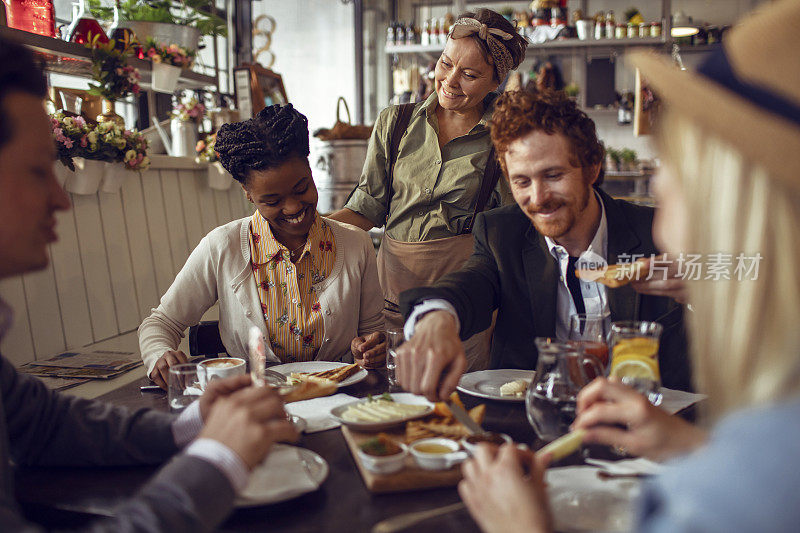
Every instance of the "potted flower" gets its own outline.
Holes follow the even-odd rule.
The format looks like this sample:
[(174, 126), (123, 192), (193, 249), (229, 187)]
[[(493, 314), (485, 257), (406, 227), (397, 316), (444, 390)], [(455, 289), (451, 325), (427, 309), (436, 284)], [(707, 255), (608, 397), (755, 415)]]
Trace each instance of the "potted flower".
[(128, 28), (135, 34), (141, 43), (150, 37), (161, 43), (181, 43), (191, 50), (198, 50), (200, 35), (227, 36), (227, 28), (225, 20), (209, 11), (210, 2), (203, 0), (158, 1), (150, 0), (127, 0), (117, 1), (115, 6), (105, 8), (99, 0), (89, 0), (92, 14), (96, 17), (106, 20), (115, 19), (115, 10), (119, 28)]
[(97, 123), (87, 122), (84, 118), (59, 111), (50, 116), (53, 136), (59, 158), (63, 165), (58, 167), (59, 180), (68, 191), (78, 194), (93, 194), (97, 191), (107, 167), (106, 163), (123, 162), (128, 170), (145, 170), (149, 164), (146, 142), (138, 132), (128, 130), (112, 121), (105, 121)]
[(172, 149), (170, 155), (178, 157), (186, 157), (194, 155), (199, 136), (198, 127), (204, 116), (206, 111), (206, 107), (194, 97), (181, 101), (174, 107), (171, 116), (171, 143)]
[(632, 171), (636, 170), (637, 153), (633, 150), (628, 148), (624, 148), (619, 152), (620, 164), (621, 170), (626, 171)]
[(140, 91), (140, 75), (138, 69), (128, 65), (127, 60), (133, 53), (133, 47), (129, 41), (122, 41), (118, 42), (112, 39), (104, 43), (99, 41), (99, 36), (95, 36), (85, 45), (91, 50), (92, 58), (92, 78), (95, 83), (89, 83), (90, 88), (87, 92), (92, 95), (104, 97), (104, 113), (97, 118), (104, 121), (112, 120), (124, 127), (124, 119), (114, 112), (114, 102), (118, 99), (124, 98), (131, 93), (138, 95)]
[(142, 49), (143, 56), (151, 60), (152, 64), (152, 86), (155, 91), (167, 93), (171, 93), (175, 91), (181, 70), (191, 68), (196, 52), (190, 49), (182, 47), (174, 43), (165, 46), (152, 39), (147, 39)]
[(606, 171), (619, 171), (620, 155), (619, 151), (610, 147), (606, 147), (606, 154), (605, 165)]
[(216, 133), (207, 136), (199, 141), (196, 146), (197, 155), (196, 160), (199, 163), (209, 163), (208, 170), (208, 183), (210, 188), (218, 190), (227, 190), (233, 182), (233, 177), (224, 168), (218, 160), (218, 156), (214, 149), (216, 138)]
[(119, 150), (114, 163), (123, 163), (106, 165), (100, 188), (103, 192), (113, 193), (119, 190), (125, 177), (132, 171), (146, 171), (150, 165), (150, 159), (148, 155), (148, 140), (138, 131), (125, 129), (121, 131), (113, 130), (117, 138), (122, 137), (126, 143), (122, 146), (121, 142), (117, 144)]

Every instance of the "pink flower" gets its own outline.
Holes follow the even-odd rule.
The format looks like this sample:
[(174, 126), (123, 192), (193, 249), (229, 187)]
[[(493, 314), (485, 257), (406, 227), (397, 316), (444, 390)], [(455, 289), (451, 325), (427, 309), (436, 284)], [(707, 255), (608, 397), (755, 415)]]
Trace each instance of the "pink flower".
[(73, 147), (73, 143), (72, 139), (66, 138), (60, 141), (63, 143), (66, 148), (70, 149)]
[(74, 117), (74, 123), (80, 127), (84, 127), (86, 124), (86, 123), (85, 119), (81, 116), (76, 116), (78, 117)]
[(85, 148), (86, 147), (88, 143), (87, 137), (86, 135), (82, 136), (82, 137), (80, 141), (80, 145)]

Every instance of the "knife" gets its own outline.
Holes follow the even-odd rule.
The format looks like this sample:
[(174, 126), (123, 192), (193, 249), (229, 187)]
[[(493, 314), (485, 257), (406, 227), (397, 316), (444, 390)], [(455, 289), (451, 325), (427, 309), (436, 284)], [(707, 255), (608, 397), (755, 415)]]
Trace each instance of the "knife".
[(448, 406), (451, 412), (460, 423), (465, 426), (471, 435), (479, 435), (485, 433), (482, 427), (472, 419), (464, 409), (458, 404), (450, 400)]

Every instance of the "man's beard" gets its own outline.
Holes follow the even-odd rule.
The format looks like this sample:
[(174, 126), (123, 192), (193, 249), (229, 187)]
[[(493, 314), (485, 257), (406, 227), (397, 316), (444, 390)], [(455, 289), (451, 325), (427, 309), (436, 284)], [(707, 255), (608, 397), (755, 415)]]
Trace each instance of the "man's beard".
[[(589, 203), (591, 190), (587, 190), (585, 195), (578, 202), (577, 207), (560, 200), (556, 200), (545, 205), (535, 211), (534, 213), (526, 212), (534, 227), (540, 234), (555, 240), (569, 233), (576, 225), (587, 208)], [(555, 220), (543, 222), (536, 220), (535, 215), (540, 211), (551, 212), (557, 209), (562, 209), (563, 213), (559, 213), (559, 217)]]

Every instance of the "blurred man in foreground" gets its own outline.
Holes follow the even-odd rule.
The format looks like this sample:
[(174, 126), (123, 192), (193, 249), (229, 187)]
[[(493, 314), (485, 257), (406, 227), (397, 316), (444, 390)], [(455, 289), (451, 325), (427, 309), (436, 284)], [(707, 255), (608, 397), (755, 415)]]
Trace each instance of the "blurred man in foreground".
[[(164, 531), (209, 531), (216, 528), (231, 511), (235, 493), (246, 485), (250, 471), (264, 459), (274, 441), (295, 439), (296, 432), (286, 417), (281, 399), (268, 389), (251, 387), (249, 376), (214, 382), (202, 397), (178, 416), (146, 410), (132, 412), (98, 402), (85, 400), (49, 391), (39, 379), (19, 373), (0, 355), (0, 531), (34, 531), (39, 528), (22, 517), (14, 496), (11, 464), (49, 466), (83, 466), (157, 464), (170, 460), (130, 501), (115, 511), (114, 516), (92, 524), (91, 531)], [(43, 105), (46, 87), (42, 73), (35, 66), (31, 54), (23, 48), (0, 39), (0, 279), (44, 268), (48, 263), (47, 245), (57, 240), (55, 212), (70, 209), (69, 199), (54, 177), (53, 166), (55, 151)], [(9, 327), (12, 313), (10, 308), (0, 299), (0, 340)]]

